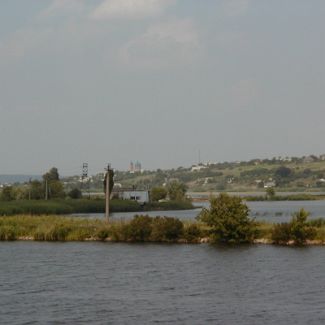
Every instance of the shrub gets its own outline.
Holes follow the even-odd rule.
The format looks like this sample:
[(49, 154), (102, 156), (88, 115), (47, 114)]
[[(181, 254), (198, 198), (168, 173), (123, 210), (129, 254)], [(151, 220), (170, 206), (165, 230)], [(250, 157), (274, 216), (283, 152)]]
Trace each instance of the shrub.
[(278, 224), (274, 225), (272, 232), (272, 236), (271, 237), (274, 243), (277, 244), (284, 245), (282, 244), (287, 244), (291, 239), (291, 225), (288, 223), (280, 223), (282, 224)]
[(242, 198), (229, 196), (228, 194), (223, 193), (216, 197), (211, 197), (210, 202), (210, 209), (203, 209), (198, 219), (211, 227), (211, 232), (212, 237), (215, 242), (232, 244), (249, 243), (253, 242), (257, 235), (257, 228), (255, 222), (249, 218), (249, 210), (246, 204), (243, 203)]
[(75, 188), (71, 190), (68, 194), (68, 196), (72, 199), (81, 199), (82, 197), (82, 192), (77, 188)]
[(183, 232), (183, 223), (179, 220), (175, 218), (169, 217), (157, 217), (153, 219), (152, 224), (151, 240), (154, 241), (158, 242), (162, 242), (166, 241), (168, 242), (175, 241), (179, 239)]
[(199, 241), (202, 235), (202, 232), (199, 226), (195, 224), (190, 224), (189, 226), (184, 229), (184, 235), (183, 235), (185, 240), (190, 243), (195, 243)]
[(139, 242), (147, 241), (150, 237), (152, 230), (152, 226), (151, 228), (152, 222), (152, 218), (146, 215), (136, 215), (131, 221), (129, 225), (129, 236), (130, 240), (135, 241), (141, 241)]
[(310, 213), (306, 211), (302, 208), (300, 211), (293, 214), (293, 218), (291, 222), (291, 228), (292, 238), (295, 244), (300, 245), (304, 244), (307, 240), (311, 240), (315, 238), (316, 234), (315, 228), (308, 225), (307, 220), (308, 217)]
[(160, 200), (166, 199), (167, 194), (167, 190), (163, 187), (155, 187), (151, 189), (150, 193), (150, 197), (151, 201), (156, 202), (158, 202)]
[(128, 223), (122, 222), (118, 222), (120, 223), (115, 223), (111, 225), (110, 230), (110, 234), (113, 241), (117, 241), (117, 242), (121, 241), (122, 242), (129, 241), (129, 232), (130, 234), (129, 228), (130, 228)]
[(16, 231), (14, 227), (15, 226), (9, 225), (1, 225), (0, 228), (0, 240), (3, 241), (11, 241), (16, 239)]
[(110, 233), (109, 229), (107, 228), (109, 227), (103, 227), (99, 229), (96, 232), (95, 237), (101, 240), (104, 240), (109, 237)]
[(301, 245), (305, 244), (307, 240), (311, 240), (315, 238), (317, 233), (315, 227), (311, 226), (307, 221), (309, 214), (310, 213), (302, 209), (301, 210), (293, 214), (293, 218), (289, 223), (285, 223), (274, 225), (272, 233), (272, 239), (275, 244), (287, 244), (290, 240), (296, 245)]
[(14, 194), (13, 188), (10, 186), (5, 186), (2, 190), (1, 194), (0, 195), (0, 200), (5, 201), (11, 201), (15, 199)]

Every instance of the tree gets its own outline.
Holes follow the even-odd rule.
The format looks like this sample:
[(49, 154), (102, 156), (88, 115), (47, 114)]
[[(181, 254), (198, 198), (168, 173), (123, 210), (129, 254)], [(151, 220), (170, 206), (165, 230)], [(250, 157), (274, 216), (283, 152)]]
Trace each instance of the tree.
[(181, 183), (177, 181), (173, 181), (168, 184), (167, 189), (168, 195), (170, 200), (175, 201), (182, 201), (185, 199), (185, 195), (187, 190), (187, 186), (183, 183)]
[(150, 194), (151, 201), (156, 202), (166, 199), (167, 195), (167, 190), (163, 187), (155, 187), (151, 189)]
[(56, 167), (52, 167), (48, 172), (43, 175), (44, 190), (45, 189), (47, 188), (47, 194), (49, 198), (63, 198), (65, 195), (64, 188), (62, 183), (60, 180), (58, 170)]
[(283, 166), (279, 167), (275, 172), (275, 175), (278, 177), (282, 178), (286, 178), (292, 175), (293, 173), (293, 172), (290, 168)]
[(199, 216), (199, 220), (207, 224), (211, 229), (211, 234), (215, 242), (236, 244), (245, 243), (249, 243), (253, 241), (257, 234), (257, 230), (255, 222), (249, 218), (249, 209), (247, 205), (243, 203), (242, 198), (231, 196), (222, 192), (219, 196), (210, 198), (210, 209), (203, 209)]
[(3, 201), (11, 201), (15, 199), (13, 189), (11, 186), (5, 186), (2, 191), (0, 198)]
[(44, 199), (44, 193), (45, 189), (43, 185), (40, 181), (34, 180), (32, 181), (31, 181), (29, 185), (30, 187), (30, 198), (35, 200)]
[(72, 199), (78, 199), (82, 198), (82, 192), (77, 188), (75, 188), (71, 190), (68, 194), (68, 196)]
[(61, 181), (54, 181), (50, 182), (48, 187), (49, 195), (50, 198), (64, 198), (66, 194), (65, 194), (63, 185)]
[(52, 167), (48, 172), (43, 175), (43, 179), (49, 181), (58, 181), (60, 180), (59, 177), (58, 169), (56, 167)]

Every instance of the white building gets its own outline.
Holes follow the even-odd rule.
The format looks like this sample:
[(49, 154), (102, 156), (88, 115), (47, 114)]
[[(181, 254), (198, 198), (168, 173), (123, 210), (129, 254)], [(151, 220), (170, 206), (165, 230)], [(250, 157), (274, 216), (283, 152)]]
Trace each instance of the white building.
[(150, 202), (149, 201), (149, 192), (144, 190), (125, 190), (120, 192), (119, 193), (119, 197), (120, 199), (137, 201), (137, 202), (142, 204)]
[(196, 166), (192, 166), (191, 171), (193, 172), (198, 171), (202, 171), (200, 170), (205, 169), (208, 167), (204, 165), (194, 165)]

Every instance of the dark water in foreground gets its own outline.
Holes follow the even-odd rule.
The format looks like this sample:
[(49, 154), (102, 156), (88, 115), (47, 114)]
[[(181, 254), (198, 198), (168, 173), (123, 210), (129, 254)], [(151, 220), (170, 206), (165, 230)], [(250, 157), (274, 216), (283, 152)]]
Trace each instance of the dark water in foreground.
[(15, 242), (0, 244), (0, 324), (33, 324), (37, 322), (41, 324), (155, 324), (287, 324), (325, 324), (325, 249), (321, 247), (294, 248), (267, 246), (254, 246), (235, 248), (220, 248), (207, 245), (138, 245), (103, 243), (56, 243)]

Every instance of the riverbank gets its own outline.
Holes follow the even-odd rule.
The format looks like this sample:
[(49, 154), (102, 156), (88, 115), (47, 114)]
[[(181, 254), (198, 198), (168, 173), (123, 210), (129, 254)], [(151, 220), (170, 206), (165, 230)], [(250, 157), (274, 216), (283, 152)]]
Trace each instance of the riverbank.
[[(186, 244), (213, 243), (213, 239), (210, 235), (210, 228), (202, 223), (190, 221), (181, 221), (175, 218), (167, 217), (159, 217), (139, 216), (127, 221), (113, 221), (109, 224), (103, 220), (72, 217), (54, 216), (32, 216), (21, 215), (17, 216), (0, 217), (0, 241), (13, 241), (17, 240), (30, 241), (93, 241), (139, 243), (143, 242), (162, 243), (181, 243)], [(257, 234), (253, 244), (274, 244), (272, 237), (272, 233), (275, 225), (270, 223), (257, 223)], [(306, 241), (305, 245), (325, 245), (325, 221), (317, 220), (319, 221), (311, 221), (310, 225), (315, 227), (316, 235), (314, 239)], [(293, 240), (289, 240), (281, 245), (294, 245)]]
[[(58, 199), (56, 200), (18, 200), (6, 202), (7, 201), (0, 201), (0, 216), (11, 216), (20, 214), (41, 215), (62, 215), (88, 213), (105, 213), (105, 199)], [(177, 201), (155, 202), (149, 203), (142, 205), (135, 201), (127, 200), (111, 200), (110, 205), (110, 212), (139, 212), (155, 210), (165, 211), (168, 210), (188, 210), (194, 208), (190, 201)]]

